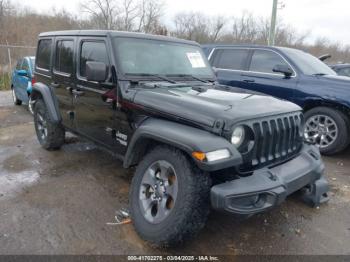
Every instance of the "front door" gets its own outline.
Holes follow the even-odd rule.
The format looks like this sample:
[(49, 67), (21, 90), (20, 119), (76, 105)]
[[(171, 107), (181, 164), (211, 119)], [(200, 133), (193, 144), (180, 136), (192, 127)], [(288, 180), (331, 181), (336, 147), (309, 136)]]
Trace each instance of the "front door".
[(284, 58), (277, 53), (269, 50), (256, 49), (253, 53), (251, 59), (249, 70), (243, 73), (242, 76), (243, 88), (248, 89), (270, 95), (276, 97), (288, 100), (293, 101), (294, 97), (294, 91), (297, 84), (297, 77), (295, 71), (291, 77), (286, 77), (281, 73), (273, 72), (273, 68), (277, 65), (283, 64), (291, 67)]
[[(76, 127), (78, 132), (103, 145), (113, 151), (119, 152), (120, 148), (120, 144), (116, 138), (116, 126), (117, 124), (115, 120), (116, 104), (116, 88), (112, 83), (111, 79), (110, 60), (106, 45), (106, 41), (103, 37), (100, 40), (84, 38), (80, 38), (79, 48), (77, 60), (80, 68), (77, 71), (77, 87), (73, 91), (75, 111)], [(87, 81), (86, 76), (86, 61), (92, 61), (103, 62), (108, 66), (109, 72), (107, 80), (103, 83), (99, 83)]]

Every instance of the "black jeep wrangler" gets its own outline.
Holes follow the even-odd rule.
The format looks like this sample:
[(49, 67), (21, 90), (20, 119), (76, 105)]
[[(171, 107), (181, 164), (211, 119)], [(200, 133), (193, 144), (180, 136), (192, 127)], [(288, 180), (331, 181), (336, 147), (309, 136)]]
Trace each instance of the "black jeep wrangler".
[(303, 117), (300, 108), (292, 103), (238, 89), (227, 91), (225, 86), (219, 85), (199, 45), (193, 42), (167, 37), (133, 33), (106, 31), (63, 31), (40, 34), (36, 56), (35, 75), (36, 83), (33, 87), (34, 115), (35, 128), (39, 142), (47, 150), (59, 149), (64, 143), (66, 130), (91, 140), (112, 153), (123, 162), (125, 168), (136, 166), (130, 192), (130, 212), (135, 229), (143, 239), (160, 246), (169, 246), (183, 241), (198, 232), (205, 224), (210, 208), (246, 216), (267, 210), (281, 203), (290, 194), (301, 189), (303, 199), (312, 205), (317, 205), (327, 200), (328, 185), (323, 176), (324, 166), (317, 148), (303, 142)]

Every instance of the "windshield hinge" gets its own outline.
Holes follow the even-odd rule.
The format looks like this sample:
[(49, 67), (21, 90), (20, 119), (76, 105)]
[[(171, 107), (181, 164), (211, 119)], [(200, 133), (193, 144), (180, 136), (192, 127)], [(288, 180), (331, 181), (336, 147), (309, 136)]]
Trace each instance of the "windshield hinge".
[(222, 131), (224, 127), (225, 122), (221, 119), (219, 119), (215, 121), (213, 128), (213, 132), (216, 134), (221, 135), (222, 133)]

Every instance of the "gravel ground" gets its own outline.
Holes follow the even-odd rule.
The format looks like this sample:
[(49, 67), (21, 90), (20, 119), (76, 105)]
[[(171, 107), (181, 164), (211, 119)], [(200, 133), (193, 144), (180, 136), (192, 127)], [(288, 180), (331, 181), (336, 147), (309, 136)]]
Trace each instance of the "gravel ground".
[(331, 185), (331, 199), (329, 203), (314, 209), (307, 207), (295, 197), (291, 197), (279, 207), (263, 214), (257, 215), (247, 220), (240, 221), (230, 216), (216, 213), (211, 214), (207, 225), (197, 238), (176, 249), (165, 250), (155, 249), (144, 243), (136, 234), (131, 224), (120, 226), (112, 226), (105, 224), (113, 221), (116, 210), (127, 206), (129, 185), (134, 170), (124, 170), (120, 162), (97, 148), (92, 144), (69, 135), (66, 144), (58, 151), (47, 152), (40, 147), (35, 136), (32, 117), (24, 106), (13, 106), (10, 92), (0, 92), (0, 254), (211, 254), (215, 255), (250, 254), (350, 254), (350, 150), (338, 156), (324, 158), (327, 170), (326, 175)]

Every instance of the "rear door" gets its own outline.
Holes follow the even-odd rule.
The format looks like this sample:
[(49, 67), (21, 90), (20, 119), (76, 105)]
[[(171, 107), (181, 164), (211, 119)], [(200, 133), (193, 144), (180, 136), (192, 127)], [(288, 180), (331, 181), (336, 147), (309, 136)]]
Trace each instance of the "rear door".
[[(77, 56), (79, 67), (77, 71), (77, 85), (76, 90), (73, 91), (76, 116), (76, 125), (78, 131), (82, 134), (99, 143), (113, 151), (120, 151), (120, 145), (115, 138), (116, 123), (115, 119), (116, 99), (116, 88), (113, 86), (111, 78), (110, 62), (111, 60), (107, 51), (107, 42), (105, 37), (97, 38), (80, 38), (79, 43), (79, 48)], [(86, 62), (95, 61), (105, 63), (109, 69), (109, 75), (105, 83), (101, 83), (87, 81), (86, 76)]]
[(74, 58), (75, 46), (75, 41), (76, 41), (74, 37), (56, 37), (55, 42), (55, 48), (53, 66), (53, 77), (51, 85), (55, 92), (58, 101), (60, 113), (62, 118), (63, 124), (67, 127), (74, 127), (73, 98), (72, 91), (75, 87), (75, 82), (74, 78), (75, 74)]
[(254, 49), (250, 61), (249, 70), (242, 74), (242, 81), (244, 84), (244, 88), (263, 93), (268, 94), (280, 98), (290, 100), (292, 101), (294, 97), (294, 92), (297, 82), (297, 76), (295, 70), (291, 77), (286, 77), (281, 73), (272, 72), (274, 67), (279, 64), (283, 64), (288, 66), (293, 69), (293, 68), (281, 55), (274, 51), (263, 49)]
[(215, 70), (218, 79), (221, 84), (230, 86), (235, 87), (243, 87), (242, 78), (242, 73), (247, 69), (249, 56), (249, 49), (237, 48), (221, 48), (219, 49), (214, 49), (214, 50), (209, 58), (211, 64)]

